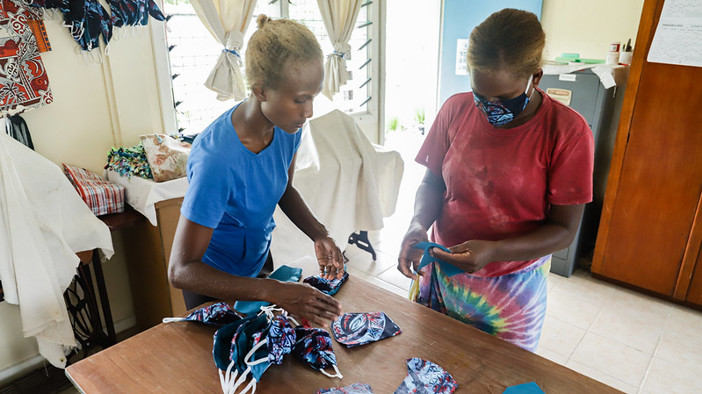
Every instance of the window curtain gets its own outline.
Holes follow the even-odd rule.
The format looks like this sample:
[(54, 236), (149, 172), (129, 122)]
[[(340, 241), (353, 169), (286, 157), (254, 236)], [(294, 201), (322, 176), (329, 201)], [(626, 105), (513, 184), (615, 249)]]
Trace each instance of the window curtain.
[(244, 36), (252, 17), (257, 0), (191, 0), (192, 5), (198, 17), (211, 33), (224, 47), (213, 69), (205, 82), (205, 86), (217, 93), (217, 98), (222, 101), (230, 99), (241, 100), (246, 97), (246, 89), (243, 75), (241, 71), (242, 61), (239, 52), (243, 46)]
[(321, 15), (334, 49), (333, 53), (328, 55), (326, 62), (324, 66), (325, 76), (322, 93), (331, 99), (349, 79), (349, 74), (346, 68), (346, 59), (350, 57), (351, 49), (349, 42), (359, 14), (363, 0), (317, 0)]

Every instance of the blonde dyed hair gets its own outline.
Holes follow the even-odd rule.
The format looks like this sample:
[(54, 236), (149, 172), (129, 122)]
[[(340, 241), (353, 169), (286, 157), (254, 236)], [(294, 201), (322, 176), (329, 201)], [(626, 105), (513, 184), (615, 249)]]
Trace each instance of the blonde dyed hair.
[(487, 19), (473, 29), (469, 39), (469, 45), (467, 53), (467, 63), (470, 70), (489, 71), (505, 70), (521, 77), (525, 77), (537, 72), (542, 67), (542, 55), (545, 43), (545, 34), (539, 21), (535, 14), (526, 11), (514, 9), (504, 9), (490, 15)]
[(313, 60), (323, 61), (323, 52), (314, 34), (305, 26), (295, 21), (284, 19), (273, 20), (262, 14), (257, 17), (257, 31), (253, 34), (248, 43), (245, 55), (246, 63), (246, 74), (248, 81), (251, 86), (257, 83), (261, 82), (266, 86), (273, 88), (279, 87), (281, 82), (285, 80), (291, 68)]

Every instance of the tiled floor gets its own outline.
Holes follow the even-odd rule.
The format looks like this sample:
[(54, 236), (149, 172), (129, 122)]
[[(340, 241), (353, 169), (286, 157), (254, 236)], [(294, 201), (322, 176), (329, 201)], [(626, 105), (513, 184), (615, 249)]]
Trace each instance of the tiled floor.
[[(570, 279), (550, 273), (548, 280), (548, 307), (540, 344), (537, 353), (549, 359), (628, 393), (702, 393), (702, 313), (691, 309), (651, 297), (592, 278), (587, 270), (578, 269)], [(347, 248), (348, 272), (405, 297), (411, 282), (396, 269), (399, 245), (411, 217), (414, 193), (421, 177), (422, 169), (412, 161), (412, 156), (403, 154), (405, 160), (405, 172), (396, 214), (386, 220), (384, 230), (371, 234), (371, 240), (378, 254), (376, 262), (372, 262), (369, 254), (353, 246)], [(402, 153), (402, 147), (395, 147)]]

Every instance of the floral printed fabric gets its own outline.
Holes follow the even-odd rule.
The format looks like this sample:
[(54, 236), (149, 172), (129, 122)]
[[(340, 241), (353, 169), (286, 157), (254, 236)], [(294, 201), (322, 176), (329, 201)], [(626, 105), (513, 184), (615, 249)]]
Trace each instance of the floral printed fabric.
[(161, 182), (184, 177), (188, 174), (186, 167), (191, 148), (191, 144), (179, 141), (165, 134), (150, 134), (140, 136), (148, 162), (152, 172), (154, 181)]
[(28, 23), (29, 20), (36, 20), (38, 16), (12, 0), (0, 0), (2, 5), (0, 12), (0, 115), (12, 115), (23, 111), (27, 109), (51, 103), (53, 99), (50, 91), (48, 78), (37, 47), (37, 41), (31, 28)]
[(143, 145), (140, 143), (133, 147), (128, 147), (112, 148), (108, 154), (107, 163), (104, 169), (112, 169), (121, 176), (129, 178), (133, 175), (146, 179), (153, 179), (151, 168), (148, 163)]
[(447, 394), (451, 394), (457, 389), (458, 385), (454, 378), (440, 366), (430, 361), (419, 358), (409, 358), (407, 362), (408, 375), (402, 383), (396, 390), (394, 394), (408, 394), (412, 393), (425, 394), (432, 394), (436, 393)]

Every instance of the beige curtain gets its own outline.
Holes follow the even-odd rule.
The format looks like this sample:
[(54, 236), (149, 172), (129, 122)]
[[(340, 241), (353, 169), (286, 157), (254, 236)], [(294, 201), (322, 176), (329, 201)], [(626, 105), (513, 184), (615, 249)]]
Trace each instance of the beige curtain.
[(351, 49), (349, 43), (363, 0), (317, 0), (321, 15), (334, 49), (333, 53), (328, 55), (324, 68), (325, 72), (325, 78), (322, 93), (331, 99), (336, 92), (349, 80), (349, 74), (346, 68), (346, 59), (350, 57)]
[(205, 86), (217, 93), (217, 98), (222, 101), (230, 99), (241, 100), (246, 97), (246, 89), (243, 75), (241, 71), (242, 61), (239, 53), (243, 46), (244, 36), (252, 17), (257, 0), (190, 0), (197, 15), (210, 32), (224, 47), (213, 69), (205, 82)]

